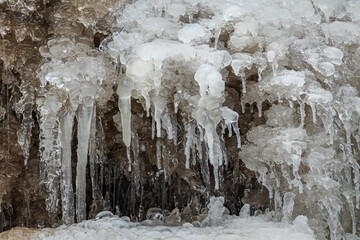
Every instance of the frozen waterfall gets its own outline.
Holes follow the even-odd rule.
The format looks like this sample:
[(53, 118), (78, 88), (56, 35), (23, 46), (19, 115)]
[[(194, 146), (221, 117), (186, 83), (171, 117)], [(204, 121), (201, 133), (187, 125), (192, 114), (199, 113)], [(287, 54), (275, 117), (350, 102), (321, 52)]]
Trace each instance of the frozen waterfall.
[[(293, 239), (356, 239), (360, 234), (360, 4), (358, 0), (290, 0), (257, 1), (247, 0), (143, 0), (66, 1), (30, 1), (0, 0), (0, 32), (3, 42), (0, 47), (1, 73), (0, 123), (7, 136), (1, 138), (8, 151), (0, 149), (0, 163), (10, 156), (11, 131), (15, 131), (19, 148), (22, 152), (24, 167), (16, 176), (32, 176), (35, 148), (39, 154), (41, 183), (46, 193), (44, 205), (49, 218), (37, 226), (63, 226), (57, 229), (39, 231), (38, 239), (55, 239), (63, 234), (100, 236), (103, 232), (110, 238), (125, 229), (122, 237), (142, 239), (146, 236), (162, 239), (212, 236), (218, 240), (247, 235), (245, 227), (262, 226), (261, 231), (274, 234), (278, 231)], [(0, 198), (1, 226), (14, 216), (1, 210), (16, 198), (6, 195), (11, 190), (4, 190)], [(26, 49), (20, 54), (12, 54), (11, 50)], [(0, 182), (9, 176), (0, 172)], [(227, 211), (240, 217), (224, 216)], [(18, 17), (7, 20), (9, 12)], [(11, 48), (11, 41), (21, 46)]]

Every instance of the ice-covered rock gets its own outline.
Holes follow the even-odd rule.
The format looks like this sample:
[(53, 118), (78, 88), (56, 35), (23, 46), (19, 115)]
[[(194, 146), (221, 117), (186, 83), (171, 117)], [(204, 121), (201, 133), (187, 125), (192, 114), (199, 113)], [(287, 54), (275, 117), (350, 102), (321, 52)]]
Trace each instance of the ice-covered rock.
[[(73, 224), (76, 211), (78, 223), (86, 219), (86, 167), (89, 154), (91, 180), (95, 179), (94, 167), (96, 151), (94, 143), (98, 108), (103, 115), (108, 102), (118, 98), (119, 115), (114, 114), (113, 119), (122, 136), (126, 151), (127, 170), (135, 180), (131, 183), (138, 194), (140, 185), (139, 148), (143, 154), (151, 147), (140, 144), (137, 129), (133, 129), (132, 99), (143, 106), (147, 116), (152, 120), (151, 129), (158, 175), (164, 173), (164, 181), (171, 179), (170, 166), (178, 164), (182, 176), (195, 169), (200, 171), (206, 190), (201, 190), (204, 196), (210, 196), (210, 187), (223, 193), (224, 168), (239, 166), (239, 159), (228, 158), (225, 131), (230, 139), (235, 132), (241, 160), (247, 169), (254, 172), (257, 179), (269, 192), (269, 201), (274, 202), (274, 219), (279, 220), (281, 214), (284, 224), (289, 224), (301, 209), (310, 209), (305, 214), (317, 235), (327, 236), (321, 221), (327, 221), (330, 239), (340, 239), (348, 233), (358, 234), (358, 210), (360, 206), (359, 154), (360, 142), (359, 53), (360, 31), (359, 2), (352, 0), (347, 1), (303, 0), (298, 1), (206, 0), (151, 1), (140, 0), (136, 1), (88, 1), (62, 2), (57, 6), (64, 15), (56, 13), (47, 33), (50, 37), (39, 49), (42, 61), (34, 76), (28, 70), (19, 73), (30, 79), (38, 78), (39, 89), (35, 91), (24, 86), (20, 87), (23, 98), (18, 105), (22, 112), (22, 126), (18, 133), (19, 143), (28, 162), (34, 104), (39, 115), (40, 140), (39, 144), (42, 176), (49, 194), (46, 201), (46, 207), (52, 217), (56, 216), (61, 197), (63, 223)], [(11, 52), (6, 36), (11, 33), (16, 43), (38, 39), (36, 32), (18, 24), (15, 30), (1, 14), (0, 32), (3, 37), (1, 59), (5, 67), (32, 64)], [(222, 221), (224, 198), (210, 198), (209, 214), (203, 224), (216, 225)], [(74, 211), (74, 192), (72, 188), (72, 135), (75, 116), (77, 124), (76, 207)], [(24, 1), (0, 1), (12, 11), (20, 9), (23, 14), (36, 11), (39, 7)], [(169, 157), (170, 141), (175, 145), (174, 149), (184, 149), (183, 163)], [(164, 214), (152, 208), (144, 225), (164, 220)], [(226, 103), (230, 88), (238, 94), (231, 104)], [(306, 227), (306, 218), (298, 217), (294, 221), (299, 228)], [(0, 120), (5, 118), (4, 111), (10, 112), (9, 107), (0, 105)], [(97, 50), (94, 46), (100, 35), (105, 36)], [(164, 237), (166, 230), (146, 234)], [(177, 224), (179, 213), (175, 211), (170, 215)], [(179, 229), (178, 238), (192, 226)], [(100, 221), (86, 223), (93, 230)], [(248, 127), (241, 123), (244, 118), (252, 120)], [(248, 216), (248, 206), (242, 209), (243, 216)], [(10, 79), (4, 70), (4, 82)], [(242, 137), (239, 126), (244, 130)], [(241, 138), (246, 141), (241, 146)]]

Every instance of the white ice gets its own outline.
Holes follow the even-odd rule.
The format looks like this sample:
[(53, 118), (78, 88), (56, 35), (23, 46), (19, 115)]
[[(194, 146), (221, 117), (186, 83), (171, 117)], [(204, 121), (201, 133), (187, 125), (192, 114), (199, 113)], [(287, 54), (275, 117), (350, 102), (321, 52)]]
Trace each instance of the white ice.
[(267, 216), (247, 217), (243, 218), (235, 216), (225, 216), (223, 224), (219, 226), (205, 227), (195, 227), (190, 223), (185, 223), (180, 227), (158, 226), (147, 226), (136, 223), (130, 222), (127, 217), (120, 218), (116, 216), (106, 215), (99, 219), (84, 221), (78, 224), (70, 226), (62, 226), (55, 229), (46, 229), (39, 231), (33, 235), (33, 239), (42, 240), (91, 240), (95, 239), (114, 240), (133, 240), (166, 239), (207, 240), (297, 240), (315, 240), (314, 235), (307, 223), (307, 218), (303, 216), (299, 216), (294, 220), (292, 224), (280, 222), (273, 222), (268, 220)]

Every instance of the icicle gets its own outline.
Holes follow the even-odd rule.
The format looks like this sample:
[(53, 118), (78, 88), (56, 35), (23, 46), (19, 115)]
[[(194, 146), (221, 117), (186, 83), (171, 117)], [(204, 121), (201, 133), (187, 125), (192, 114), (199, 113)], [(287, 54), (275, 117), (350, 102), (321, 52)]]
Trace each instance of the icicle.
[(17, 133), (18, 138), (18, 142), (22, 150), (24, 158), (24, 165), (27, 166), (29, 155), (30, 146), (31, 140), (31, 135), (32, 137), (31, 131), (34, 125), (32, 117), (33, 106), (32, 102), (30, 103), (26, 103), (23, 110), (23, 118), (21, 128)]
[[(354, 158), (352, 151), (351, 144), (346, 144), (343, 145), (341, 144), (340, 146), (343, 150), (346, 156), (346, 158), (351, 165), (353, 173), (353, 182), (355, 185), (354, 189), (355, 193), (356, 207), (358, 210), (360, 207), (360, 166), (356, 160)], [(344, 145), (345, 145), (345, 149), (344, 146)]]
[(356, 141), (358, 149), (360, 149), (360, 135), (355, 135), (354, 137)]
[(293, 178), (292, 183), (295, 187), (299, 187), (299, 193), (302, 194), (303, 192), (303, 185), (301, 181), (300, 177), (298, 173), (299, 168), (301, 159), (301, 156), (293, 154), (291, 157), (293, 165), (293, 170), (294, 180)]
[(202, 142), (201, 142), (199, 138), (196, 138), (195, 144), (196, 150), (199, 160), (200, 161), (202, 160), (203, 156)]
[(62, 208), (62, 217), (65, 224), (69, 225), (74, 223), (74, 202), (73, 193), (72, 178), (71, 155), (72, 129), (73, 131), (73, 120), (74, 116), (72, 112), (66, 111), (62, 116), (60, 120), (61, 142), (62, 174), (61, 186)]
[(344, 231), (341, 225), (339, 218), (339, 214), (341, 210), (341, 205), (343, 204), (339, 201), (333, 201), (333, 199), (325, 198), (321, 198), (319, 202), (320, 202), (320, 207), (322, 208), (322, 212), (328, 224), (330, 232), (330, 239), (333, 240), (341, 239), (344, 234)]
[(277, 172), (274, 164), (270, 166), (271, 173), (271, 177), (272, 175), (274, 179), (275, 177), (276, 183), (276, 187), (279, 188), (280, 188), (280, 178)]
[(131, 154), (130, 147), (126, 147), (126, 151), (128, 160), (128, 171), (131, 172), (132, 171), (132, 167)]
[[(196, 149), (195, 144), (196, 140), (194, 138), (191, 145), (191, 151), (192, 161), (192, 165), (195, 166), (196, 164)], [(196, 136), (193, 137), (196, 138)]]
[(159, 171), (161, 168), (161, 148), (162, 142), (161, 144), (161, 139), (158, 138), (156, 144), (156, 151), (157, 163), (157, 167)]
[(274, 200), (274, 205), (275, 211), (281, 211), (282, 209), (282, 199), (279, 191), (277, 190), (275, 191)]
[(267, 182), (267, 175), (268, 169), (265, 167), (260, 167), (258, 170), (259, 175), (260, 175), (258, 180), (262, 182), (262, 185), (266, 187), (268, 189), (269, 193), (269, 198), (272, 199), (273, 197), (273, 189), (271, 185)]
[(164, 168), (164, 177), (166, 183), (168, 181), (170, 169), (169, 168), (169, 159), (168, 144), (166, 140), (166, 145), (165, 143), (162, 147), (162, 156)]
[(298, 102), (300, 106), (301, 122), (299, 128), (303, 128), (304, 127), (305, 115), (305, 106), (304, 102), (300, 99), (298, 99)]
[(215, 39), (214, 48), (217, 49), (218, 41), (222, 30), (220, 27), (220, 30), (217, 30), (215, 35)]
[(199, 130), (199, 139), (202, 143), (204, 140), (204, 132), (203, 128), (199, 125), (197, 125), (197, 129)]
[(262, 73), (265, 68), (261, 67), (258, 67), (258, 82), (262, 81)]
[(178, 124), (176, 115), (176, 113), (172, 119), (171, 117), (172, 126), (174, 126), (173, 129), (173, 142), (174, 146), (177, 146), (177, 139), (178, 135), (177, 132), (177, 128)]
[(97, 147), (98, 157), (96, 158), (97, 162), (95, 163), (98, 163), (103, 164), (105, 160), (104, 149), (105, 134), (102, 122), (102, 120), (99, 116), (98, 118), (97, 124), (96, 128), (97, 127), (96, 131), (98, 135), (97, 142)]
[(149, 96), (147, 92), (142, 92), (142, 94), (145, 100), (146, 112), (146, 116), (149, 117), (150, 115), (150, 100)]
[(88, 148), (92, 116), (94, 107), (94, 103), (92, 97), (87, 97), (87, 99), (83, 99), (83, 103), (80, 107), (77, 118), (78, 120), (78, 140), (77, 159), (78, 157), (76, 176), (76, 196), (77, 200), (76, 205), (76, 210), (77, 222), (80, 222), (86, 219), (86, 169), (88, 153)]
[(327, 134), (329, 134), (330, 141), (329, 141), (331, 145), (333, 145), (334, 137), (334, 121), (333, 117), (332, 112), (324, 112), (323, 108), (321, 111), (318, 111), (319, 116), (322, 121), (324, 127)]
[(130, 81), (126, 79), (122, 79), (124, 80), (118, 85), (117, 92), (119, 98), (118, 101), (118, 105), (121, 115), (122, 127), (123, 133), (123, 140), (125, 144), (126, 147), (130, 147), (131, 141), (131, 97), (132, 85)]
[(211, 164), (213, 165), (213, 169), (215, 182), (215, 190), (218, 190), (219, 188), (219, 166), (216, 162), (215, 164)]
[(245, 112), (245, 101), (241, 100), (241, 110), (244, 115)]
[(347, 144), (351, 145), (351, 132), (350, 128), (346, 127), (345, 126), (346, 141)]
[(293, 108), (293, 101), (292, 100), (288, 100), (290, 108)]
[[(203, 178), (207, 191), (210, 191), (210, 172), (208, 164), (208, 150), (205, 144), (202, 144), (201, 140), (199, 144), (199, 149), (202, 148), (201, 152), (203, 153), (203, 157), (199, 158), (200, 167), (201, 171), (201, 174)], [(199, 151), (198, 152), (199, 154)]]
[(156, 125), (156, 135), (159, 139), (161, 136), (162, 125), (161, 116), (166, 107), (166, 101), (162, 98), (158, 96), (153, 98), (154, 110), (154, 118)]
[(292, 189), (292, 183), (289, 171), (289, 169), (288, 165), (285, 164), (281, 164), (281, 169), (282, 175), (287, 181), (289, 185), (289, 189)]
[(258, 114), (259, 117), (262, 117), (262, 101), (258, 101), (260, 102), (257, 102)]
[(153, 117), (152, 119), (152, 139), (156, 138), (155, 137), (155, 121)]
[(140, 173), (139, 160), (139, 142), (137, 134), (136, 136), (136, 131), (134, 131), (134, 133), (132, 137), (133, 139), (132, 149), (134, 158), (134, 185), (136, 190), (136, 194), (139, 195), (141, 177)]
[(252, 102), (250, 105), (250, 113), (253, 113), (254, 111), (254, 107)]
[(161, 116), (161, 118), (162, 124), (164, 129), (165, 129), (167, 133), (167, 137), (168, 139), (172, 139), (174, 138), (173, 133), (174, 132), (173, 129), (172, 122), (170, 116), (166, 113)]
[(291, 192), (288, 192), (284, 194), (284, 200), (283, 211), (283, 215), (282, 222), (290, 223), (292, 214), (293, 213), (294, 201), (296, 195), (295, 194)]
[(240, 150), (241, 146), (241, 140), (240, 129), (238, 125), (238, 124), (237, 120), (236, 122), (233, 122), (232, 125), (234, 131), (237, 138), (237, 148), (239, 148)]
[(194, 130), (190, 123), (189, 123), (185, 125), (186, 137), (185, 149), (186, 163), (186, 168), (189, 169), (190, 165), (190, 150), (193, 140), (193, 130)]
[(40, 166), (42, 181), (47, 187), (48, 195), (46, 202), (46, 208), (51, 219), (52, 222), (57, 214), (59, 187), (59, 173), (61, 170), (61, 157), (60, 136), (59, 121), (57, 114), (62, 105), (56, 95), (48, 94), (43, 98), (39, 98), (37, 101), (39, 111), (41, 115), (40, 122), (40, 137), (41, 141), (39, 146), (40, 152), (41, 165)]
[(94, 106), (93, 116), (92, 116), (90, 133), (89, 146), (89, 159), (90, 171), (90, 175), (92, 186), (92, 194), (93, 202), (97, 197), (97, 188), (95, 180), (95, 164), (97, 156), (96, 153), (96, 107)]
[[(226, 167), (227, 170), (228, 163), (228, 159), (226, 149), (225, 142), (222, 134), (221, 137), (220, 141), (221, 151), (221, 155), (223, 155), (218, 158), (223, 159), (224, 163), (224, 164)], [(219, 165), (222, 165), (222, 163), (219, 163)]]
[(181, 91), (178, 91), (178, 92), (174, 94), (174, 112), (177, 113), (178, 113), (178, 106), (180, 101)]
[(232, 136), (232, 125), (230, 124), (227, 125), (228, 133), (228, 137), (231, 138)]
[(275, 62), (272, 64), (273, 76), (277, 76), (277, 70), (278, 66), (277, 62)]
[(231, 128), (233, 129), (236, 135), (237, 139), (237, 143), (238, 143), (237, 147), (240, 148), (241, 148), (241, 140), (240, 131), (238, 126), (238, 122), (239, 114), (234, 111), (233, 111), (227, 107), (222, 107), (221, 110), (223, 119), (224, 119), (226, 124), (227, 124), (229, 131), (229, 137), (231, 137)]
[(240, 73), (240, 75), (242, 82), (242, 91), (245, 95), (246, 91), (246, 78), (245, 73)]
[(355, 210), (353, 202), (353, 198), (351, 193), (345, 192), (345, 194), (344, 195), (348, 203), (349, 207), (349, 209), (352, 221), (352, 233), (355, 234), (356, 234), (356, 221)]
[(316, 117), (316, 108), (315, 104), (311, 102), (310, 105), (312, 112), (313, 124), (315, 125), (317, 120)]
[[(200, 125), (204, 128), (205, 132), (204, 137), (205, 137), (205, 141), (209, 149), (209, 160), (213, 167), (215, 182), (215, 189), (217, 190), (219, 187), (219, 177), (218, 172), (219, 162), (223, 160), (221, 159), (220, 161), (219, 157), (221, 152), (220, 142), (218, 134), (217, 134), (215, 126), (209, 120), (207, 114), (203, 111), (199, 110), (194, 114), (195, 120), (196, 118), (199, 125)], [(189, 141), (188, 145), (189, 147), (190, 143)], [(189, 133), (188, 129), (187, 132)]]

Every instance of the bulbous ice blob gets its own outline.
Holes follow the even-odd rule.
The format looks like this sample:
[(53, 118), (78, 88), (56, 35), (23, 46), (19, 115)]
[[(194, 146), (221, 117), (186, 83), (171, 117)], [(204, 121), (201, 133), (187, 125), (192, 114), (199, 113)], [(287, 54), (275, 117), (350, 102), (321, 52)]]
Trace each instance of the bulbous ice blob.
[(200, 66), (195, 74), (194, 79), (198, 82), (200, 89), (200, 95), (202, 96), (211, 95), (217, 97), (221, 97), (223, 92), (225, 88), (225, 85), (221, 75), (214, 67), (206, 64), (204, 64)]
[(333, 47), (327, 47), (323, 50), (325, 55), (333, 64), (340, 65), (342, 64), (343, 54), (343, 53), (340, 49)]
[(321, 74), (323, 74), (323, 75), (328, 77), (334, 74), (335, 73), (335, 69), (333, 64), (328, 62), (323, 62), (318, 65), (319, 71), (320, 69)]
[(178, 31), (178, 36), (179, 40), (183, 42), (188, 44), (192, 42), (203, 41), (205, 41), (209, 39), (210, 37), (209, 31), (199, 24), (189, 24), (191, 25), (187, 25)]

